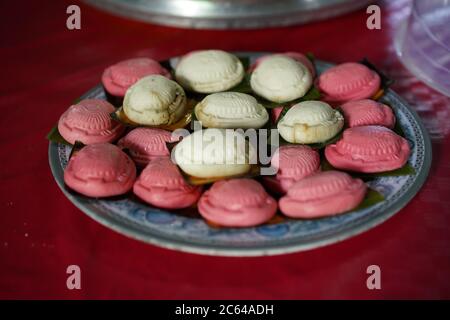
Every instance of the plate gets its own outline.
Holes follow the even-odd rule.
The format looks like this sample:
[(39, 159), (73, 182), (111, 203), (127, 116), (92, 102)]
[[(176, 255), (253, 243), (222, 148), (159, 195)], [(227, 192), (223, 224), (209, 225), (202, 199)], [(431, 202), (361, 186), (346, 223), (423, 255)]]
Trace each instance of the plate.
[(256, 28), (282, 26), (321, 20), (346, 13), (367, 6), (372, 0), (239, 0), (216, 0), (212, 1), (202, 0), (84, 0), (89, 4), (96, 7), (114, 14), (138, 20), (163, 25), (192, 28), (222, 29), (239, 28)]
[[(72, 193), (64, 186), (63, 171), (67, 164), (71, 147), (53, 142), (49, 146), (49, 160), (52, 172), (58, 185), (69, 200), (83, 212), (105, 226), (129, 237), (166, 248), (194, 253), (227, 256), (256, 256), (282, 254), (311, 249), (338, 242), (370, 229), (385, 221), (406, 205), (417, 193), (425, 181), (431, 164), (431, 144), (427, 133), (415, 111), (410, 108), (405, 101), (389, 88), (381, 100), (391, 106), (404, 133), (411, 146), (411, 155), (408, 163), (416, 170), (414, 174), (403, 176), (378, 177), (368, 182), (369, 186), (383, 194), (385, 200), (367, 208), (336, 216), (318, 219), (304, 220), (287, 219), (278, 223), (249, 228), (214, 228), (205, 223), (202, 219), (155, 208), (129, 198), (103, 200), (86, 198)], [(100, 84), (81, 97), (84, 98), (107, 99)], [(319, 73), (333, 65), (316, 59), (316, 67)], [(264, 53), (245, 53), (253, 60)], [(170, 63), (175, 64), (178, 58), (173, 58)]]

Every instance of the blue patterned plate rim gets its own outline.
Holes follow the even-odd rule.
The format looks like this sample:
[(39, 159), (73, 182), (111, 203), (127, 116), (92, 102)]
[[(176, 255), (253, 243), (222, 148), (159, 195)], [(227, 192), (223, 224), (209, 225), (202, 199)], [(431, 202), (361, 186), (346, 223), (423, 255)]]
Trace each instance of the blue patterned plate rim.
[[(368, 208), (338, 216), (312, 220), (287, 220), (279, 224), (239, 229), (213, 229), (200, 219), (187, 217), (141, 204), (128, 199), (112, 200), (89, 199), (69, 192), (64, 185), (63, 176), (64, 168), (70, 148), (50, 141), (49, 148), (49, 161), (52, 173), (58, 185), (68, 199), (83, 212), (96, 221), (107, 227), (131, 238), (162, 247), (192, 253), (225, 256), (258, 256), (284, 254), (316, 248), (342, 241), (375, 227), (391, 217), (406, 205), (417, 193), (425, 181), (431, 165), (432, 152), (430, 139), (417, 113), (399, 96), (393, 90), (388, 89), (382, 99), (392, 107), (408, 139), (412, 145), (412, 154), (409, 161), (416, 171), (414, 175), (398, 177), (382, 177), (369, 182), (370, 186), (383, 193), (387, 200)], [(106, 98), (102, 86), (98, 85), (85, 94), (80, 98)], [(316, 66), (319, 73), (333, 65), (316, 59)], [(247, 52), (237, 54), (250, 55), (252, 60), (266, 53)], [(176, 64), (176, 57), (171, 62)]]

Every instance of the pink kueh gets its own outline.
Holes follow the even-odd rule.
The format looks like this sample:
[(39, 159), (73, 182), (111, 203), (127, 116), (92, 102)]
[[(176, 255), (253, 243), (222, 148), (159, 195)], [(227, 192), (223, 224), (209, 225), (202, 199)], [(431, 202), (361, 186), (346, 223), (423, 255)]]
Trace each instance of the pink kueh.
[(151, 160), (160, 157), (168, 157), (170, 153), (167, 147), (166, 143), (174, 142), (178, 140), (178, 139), (172, 137), (172, 133), (168, 131), (160, 129), (139, 127), (129, 132), (126, 136), (119, 140), (118, 145), (120, 148), (128, 150), (132, 158), (138, 166), (143, 167), (147, 165)]
[(185, 208), (194, 205), (200, 196), (202, 188), (198, 186), (191, 186), (185, 181), (177, 166), (171, 161), (169, 157), (161, 157), (153, 160), (147, 165), (140, 175), (133, 187), (133, 192), (140, 198), (146, 202), (157, 207), (169, 209), (176, 209)]
[(91, 197), (105, 197), (121, 195), (128, 192), (132, 187), (136, 177), (136, 168), (133, 162), (121, 149), (114, 145), (107, 143), (99, 143), (86, 146), (72, 156), (64, 172), (64, 182), (70, 188), (84, 195)]
[(379, 126), (364, 126), (350, 128), (345, 130), (342, 137), (337, 143), (328, 145), (325, 150), (325, 154), (326, 158), (331, 165), (336, 168), (346, 170), (369, 173), (391, 171), (402, 167), (406, 164), (411, 152), (408, 141), (391, 130), (385, 127)]
[(230, 180), (222, 180), (214, 183), (210, 189), (205, 192), (199, 200), (198, 207), (200, 214), (207, 220), (222, 226), (231, 227), (249, 227), (259, 225), (269, 220), (275, 215), (277, 208), (277, 203), (264, 189), (257, 181), (250, 179), (234, 179)]
[(276, 107), (271, 110), (271, 114), (273, 123), (276, 123), (278, 120), (283, 110), (283, 107)]
[(347, 126), (351, 127), (373, 125), (378, 125), (387, 127), (392, 129), (394, 127), (396, 119), (392, 110), (389, 106), (373, 100), (367, 99), (358, 100), (350, 101), (344, 104), (340, 108), (343, 113)]
[(102, 82), (104, 87), (111, 95), (119, 97), (124, 97), (127, 89), (143, 77), (151, 75), (162, 75), (168, 78), (171, 78), (170, 72), (164, 68), (155, 60), (148, 58), (135, 58), (120, 62), (107, 68), (102, 75)]
[(337, 171), (325, 171), (305, 178), (295, 183), (288, 191), (287, 195), (281, 198), (279, 202), (280, 209), (284, 215), (294, 218), (317, 218), (344, 213), (356, 208), (360, 204), (364, 198), (367, 188), (364, 182), (360, 179), (353, 178), (346, 173)]
[(300, 145), (286, 145), (280, 147), (273, 156), (271, 162), (272, 167), (277, 170), (276, 176), (263, 177), (263, 181), (265, 186), (276, 193), (282, 194), (286, 193), (291, 186), (296, 182), (308, 176), (316, 173), (320, 171), (320, 158), (318, 152), (308, 146)]
[(113, 142), (121, 136), (126, 128), (118, 122), (112, 119), (110, 114), (116, 110), (110, 103), (104, 100), (96, 99), (87, 99), (81, 101), (77, 104), (70, 106), (61, 116), (58, 123), (58, 131), (65, 140), (72, 144), (79, 141), (87, 145), (97, 143)]
[(379, 90), (381, 81), (379, 75), (374, 71), (359, 63), (350, 62), (348, 63), (344, 63), (330, 68), (321, 74), (316, 81), (316, 85), (322, 94), (322, 100), (330, 102), (346, 102), (346, 101), (363, 99), (372, 97)]

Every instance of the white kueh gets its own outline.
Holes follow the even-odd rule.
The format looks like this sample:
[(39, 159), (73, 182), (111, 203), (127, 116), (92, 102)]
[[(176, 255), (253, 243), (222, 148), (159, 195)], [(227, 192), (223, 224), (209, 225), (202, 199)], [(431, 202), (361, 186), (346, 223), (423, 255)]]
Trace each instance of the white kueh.
[(300, 62), (284, 55), (276, 54), (265, 59), (256, 67), (251, 76), (250, 83), (254, 92), (260, 96), (268, 100), (279, 103), (287, 102), (293, 100), (303, 97), (311, 87), (312, 83), (312, 76), (309, 70)]
[(128, 89), (125, 95), (123, 105), (123, 110), (128, 118), (134, 122), (145, 125), (169, 125), (177, 122), (186, 112), (186, 98), (185, 93), (182, 87), (174, 81), (170, 80), (163, 76), (159, 75), (151, 75), (141, 79)]
[(304, 144), (324, 142), (332, 138), (343, 128), (344, 122), (344, 118), (340, 112), (331, 108), (329, 104), (319, 101), (305, 101), (292, 106), (280, 121), (278, 122), (277, 127), (280, 134), (286, 141), (293, 143), (299, 143)]
[(268, 121), (269, 117), (267, 110), (252, 96), (247, 94), (235, 92), (223, 92), (219, 93), (215, 93), (207, 96), (195, 107), (195, 114), (198, 120), (201, 121), (204, 127), (213, 128), (261, 128)]
[(256, 153), (252, 144), (247, 141), (242, 133), (229, 129), (223, 129), (211, 128), (196, 131), (186, 137), (174, 148), (172, 157), (181, 170), (192, 176), (201, 178), (226, 177), (243, 174), (247, 173), (251, 168), (251, 164), (256, 163)]
[(175, 68), (175, 78), (185, 89), (201, 93), (213, 93), (228, 90), (241, 82), (245, 75), (245, 71), (241, 62), (235, 55), (219, 50), (205, 50), (203, 51), (194, 51), (182, 57)]

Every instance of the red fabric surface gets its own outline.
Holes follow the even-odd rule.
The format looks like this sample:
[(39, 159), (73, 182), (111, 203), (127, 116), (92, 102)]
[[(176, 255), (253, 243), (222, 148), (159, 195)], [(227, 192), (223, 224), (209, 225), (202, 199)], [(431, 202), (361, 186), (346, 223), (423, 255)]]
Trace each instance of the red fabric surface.
[[(367, 15), (363, 10), (340, 17), (303, 26), (251, 31), (200, 31), (153, 26), (108, 15), (81, 3), (82, 28), (79, 32), (66, 30), (66, 8), (72, 1), (31, 1), (1, 2), (1, 57), (2, 65), (0, 115), (0, 298), (177, 298), (184, 299), (207, 298), (273, 298), (277, 299), (336, 298), (450, 298), (450, 180), (449, 99), (427, 88), (410, 76), (396, 60), (391, 43), (393, 27), (405, 1), (391, 1), (383, 7), (382, 30), (370, 31), (365, 26)], [(102, 70), (112, 63), (131, 57), (147, 55), (157, 59), (163, 59), (192, 50), (211, 47), (229, 50), (310, 51), (321, 59), (338, 62), (358, 60), (365, 55), (398, 80), (398, 88), (420, 113), (433, 137), (433, 165), (427, 182), (418, 195), (399, 213), (383, 224), (361, 235), (337, 244), (307, 252), (271, 257), (249, 258), (227, 258), (196, 255), (167, 250), (129, 239), (106, 228), (90, 219), (69, 202), (56, 185), (49, 168), (45, 135), (72, 101), (99, 82)], [(74, 263), (81, 267), (82, 290), (66, 289), (66, 267)], [(382, 289), (371, 291), (366, 288), (366, 267), (372, 264), (380, 265)]]

